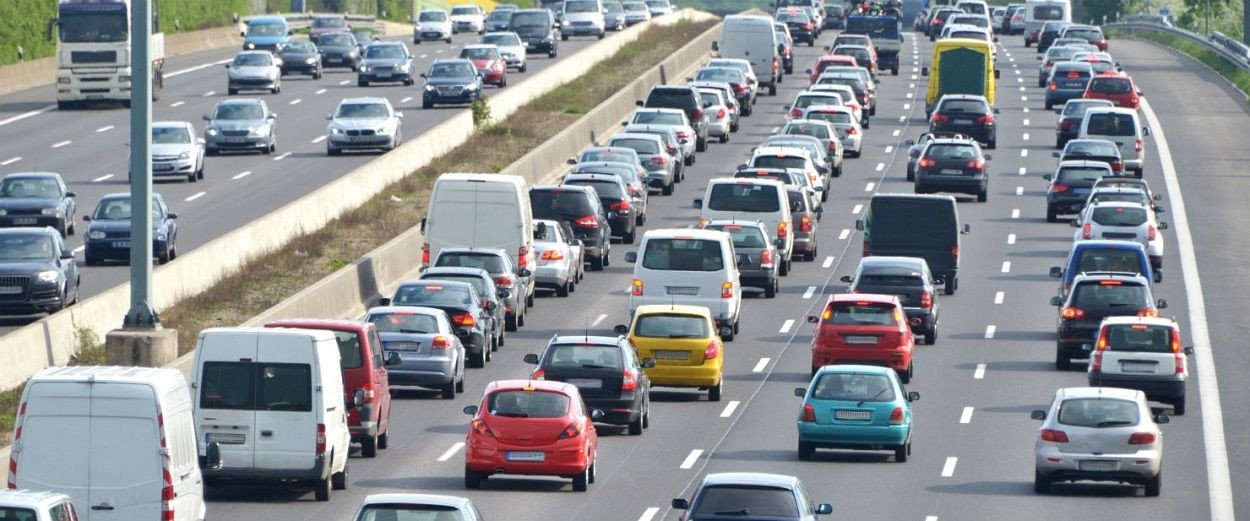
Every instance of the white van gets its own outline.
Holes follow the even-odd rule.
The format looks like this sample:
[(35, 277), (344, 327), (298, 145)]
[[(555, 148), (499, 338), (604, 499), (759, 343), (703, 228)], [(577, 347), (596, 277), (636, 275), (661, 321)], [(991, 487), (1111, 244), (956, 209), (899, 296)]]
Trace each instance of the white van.
[[(313, 485), (317, 501), (328, 501), (331, 488), (346, 489), (350, 437), (338, 346), (333, 332), (326, 330), (258, 328), (209, 328), (199, 333), (191, 385), (195, 402), (195, 424), (202, 436), (197, 440), (202, 457), (206, 452), (208, 443), (219, 443), (223, 464), (217, 469), (204, 469), (205, 480), (210, 486), (230, 480), (241, 482), (282, 482)], [(363, 390), (358, 390), (353, 405), (363, 402)]]
[(604, 38), (606, 33), (605, 8), (600, 0), (565, 0), (563, 6), (563, 13), (565, 24), (561, 29), (561, 39), (567, 41), (570, 36), (595, 36), (600, 39)]
[(203, 521), (206, 513), (190, 391), (181, 373), (173, 369), (91, 366), (49, 368), (35, 375), (25, 386), (14, 433), (7, 488), (46, 491), (68, 495), (76, 506), (77, 519), (84, 521), (115, 521), (146, 520)]
[(634, 276), (630, 290), (630, 316), (634, 314), (639, 306), (654, 304), (696, 305), (708, 308), (719, 327), (725, 327), (731, 331), (722, 337), (729, 342), (738, 331), (741, 306), (741, 287), (736, 255), (730, 235), (722, 231), (691, 229), (661, 229), (645, 231), (640, 246), (641, 260), (637, 252), (628, 252), (625, 257), (626, 262), (634, 263)]
[(1145, 157), (1145, 144), (1143, 137), (1149, 135), (1149, 129), (1142, 126), (1136, 110), (1118, 107), (1100, 107), (1088, 108), (1083, 118), (1078, 134), (1077, 139), (1101, 139), (1115, 142), (1119, 148), (1122, 158), (1124, 170), (1131, 170), (1137, 178), (1142, 177)]
[(694, 206), (701, 210), (700, 217), (701, 223), (716, 220), (739, 220), (758, 221), (764, 224), (779, 251), (782, 262), (779, 271), (780, 275), (787, 275), (792, 264), (794, 234), (790, 233), (791, 217), (790, 208), (784, 184), (774, 179), (726, 178), (709, 179), (704, 196), (694, 200)]
[(1024, 16), (1025, 22), (1024, 38), (1026, 47), (1038, 42), (1042, 26), (1048, 22), (1072, 22), (1072, 9), (1070, 0), (1026, 0), (1025, 12)]
[(774, 34), (773, 19), (766, 16), (742, 15), (731, 15), (724, 18), (721, 39), (717, 42), (713, 42), (713, 49), (723, 58), (745, 59), (750, 62), (757, 77), (758, 85), (768, 85), (769, 95), (776, 95), (781, 68), (781, 63)]
[[(514, 175), (463, 173), (445, 173), (438, 177), (431, 193), (427, 216), (421, 223), (425, 239), (422, 254), (422, 266), (427, 267), (443, 248), (451, 247), (482, 248), (500, 248), (510, 253), (519, 278), (526, 283), (526, 303), (532, 307), (536, 281), (532, 275), (537, 263), (533, 242), (531, 205), (526, 181), (523, 177)], [(521, 270), (532, 272), (528, 277), (521, 276)]]

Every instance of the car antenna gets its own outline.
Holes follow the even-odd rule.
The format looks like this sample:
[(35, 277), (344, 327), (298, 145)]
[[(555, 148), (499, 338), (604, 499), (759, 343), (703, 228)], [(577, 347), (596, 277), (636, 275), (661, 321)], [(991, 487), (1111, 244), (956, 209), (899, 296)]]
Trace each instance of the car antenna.
[(584, 332), (584, 340), (588, 342), (589, 340), (589, 315), (584, 316), (584, 325), (585, 323)]

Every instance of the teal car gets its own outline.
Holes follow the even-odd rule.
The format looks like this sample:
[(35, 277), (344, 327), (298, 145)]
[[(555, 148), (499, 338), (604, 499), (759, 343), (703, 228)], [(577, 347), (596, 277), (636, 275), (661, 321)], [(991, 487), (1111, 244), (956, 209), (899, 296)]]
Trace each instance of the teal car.
[(895, 371), (886, 367), (859, 365), (830, 365), (819, 368), (807, 388), (795, 388), (795, 395), (804, 399), (797, 423), (799, 460), (811, 460), (817, 448), (864, 450), (893, 450), (897, 463), (905, 462), (910, 454), (912, 418), (910, 403), (920, 399), (919, 393), (905, 391)]

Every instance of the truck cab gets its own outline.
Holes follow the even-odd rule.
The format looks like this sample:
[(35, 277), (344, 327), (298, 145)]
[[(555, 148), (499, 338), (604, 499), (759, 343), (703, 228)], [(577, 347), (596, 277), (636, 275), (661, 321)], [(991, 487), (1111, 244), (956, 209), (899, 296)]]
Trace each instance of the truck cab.
[[(49, 25), (49, 38), (55, 30), (57, 46), (57, 106), (63, 110), (94, 102), (120, 102), (126, 107), (130, 106), (132, 68), (130, 34), (130, 0), (62, 0), (58, 5), (58, 17)], [(161, 32), (157, 9), (154, 1), (152, 28), (149, 44), (152, 72), (152, 99), (157, 100), (163, 84), (164, 36)]]

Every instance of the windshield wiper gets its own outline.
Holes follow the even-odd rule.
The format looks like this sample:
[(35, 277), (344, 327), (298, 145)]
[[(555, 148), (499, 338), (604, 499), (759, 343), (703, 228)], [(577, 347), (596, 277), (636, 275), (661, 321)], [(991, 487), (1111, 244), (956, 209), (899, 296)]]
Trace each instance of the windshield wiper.
[(1122, 420), (1111, 420), (1109, 421), (1103, 421), (1096, 424), (1095, 427), (1106, 427), (1126, 425), (1132, 425), (1136, 423), (1132, 421)]
[(889, 387), (885, 387), (880, 390), (877, 394), (870, 398), (862, 400), (857, 403), (856, 407), (861, 407), (864, 403), (869, 401), (873, 401), (889, 390)]
[(603, 365), (591, 364), (581, 364), (581, 368), (592, 369), (609, 369), (613, 367)]
[(529, 415), (525, 413), (496, 413), (495, 416), (503, 417), (516, 418), (529, 418)]
[(739, 510), (714, 512), (714, 515), (749, 515), (750, 511), (749, 512), (749, 507), (745, 507)]
[(430, 333), (422, 330), (407, 329), (404, 329), (400, 328), (399, 333), (408, 334), (427, 334)]

